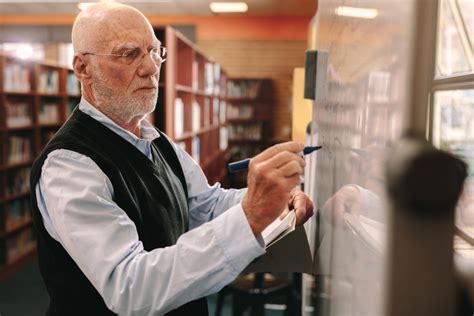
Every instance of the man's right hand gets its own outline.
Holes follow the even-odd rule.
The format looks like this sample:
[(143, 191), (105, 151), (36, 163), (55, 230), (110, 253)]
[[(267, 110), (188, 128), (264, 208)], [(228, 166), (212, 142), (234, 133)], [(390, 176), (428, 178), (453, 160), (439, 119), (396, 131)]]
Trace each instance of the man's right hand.
[(302, 175), (304, 170), (305, 162), (303, 158), (296, 154), (304, 149), (304, 144), (297, 142), (286, 142), (272, 146), (250, 160), (248, 177), (247, 181), (248, 189), (247, 193), (242, 202), (242, 207), (250, 225), (255, 235), (259, 234), (272, 222), (278, 217), (288, 204), (291, 190), (300, 183), (300, 175)]

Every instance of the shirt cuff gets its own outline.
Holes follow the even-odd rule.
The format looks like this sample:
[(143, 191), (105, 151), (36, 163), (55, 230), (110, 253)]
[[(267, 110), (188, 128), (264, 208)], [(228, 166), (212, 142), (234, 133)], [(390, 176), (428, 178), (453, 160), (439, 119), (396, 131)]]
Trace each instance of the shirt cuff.
[(238, 274), (249, 264), (256, 258), (266, 253), (263, 240), (261, 236), (256, 237), (253, 233), (240, 203), (238, 203), (216, 218), (210, 222), (216, 235), (217, 241), (224, 253), (226, 259), (228, 263), (234, 270)]

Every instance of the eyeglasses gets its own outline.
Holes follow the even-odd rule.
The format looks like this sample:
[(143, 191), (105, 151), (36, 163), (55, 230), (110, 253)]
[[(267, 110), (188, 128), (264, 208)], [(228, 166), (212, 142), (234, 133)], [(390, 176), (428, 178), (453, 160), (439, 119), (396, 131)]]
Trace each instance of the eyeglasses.
[[(146, 54), (142, 54), (142, 50), (138, 47), (127, 49), (119, 54), (99, 54), (87, 52), (81, 54), (85, 55), (104, 56), (109, 56), (117, 58), (121, 62), (126, 65), (139, 66), (143, 60)], [(167, 49), (162, 46), (160, 47), (151, 49), (148, 53), (152, 60), (157, 64), (161, 64), (166, 60), (167, 56)]]

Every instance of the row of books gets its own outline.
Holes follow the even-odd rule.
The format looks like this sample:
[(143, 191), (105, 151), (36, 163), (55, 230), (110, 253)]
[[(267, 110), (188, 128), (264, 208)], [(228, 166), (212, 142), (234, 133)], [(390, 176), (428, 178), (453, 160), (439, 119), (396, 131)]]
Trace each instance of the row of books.
[[(197, 136), (193, 138), (192, 143), (192, 156), (194, 160), (198, 163), (200, 162), (201, 144), (201, 140), (199, 136)], [(219, 130), (219, 149), (223, 151), (227, 149), (228, 147), (228, 131), (226, 127), (221, 127)], [(179, 142), (178, 145), (182, 147), (185, 151), (186, 149), (186, 144), (183, 142)]]
[(231, 140), (261, 140), (262, 138), (262, 125), (258, 123), (255, 124), (247, 125), (238, 124), (230, 125), (228, 128), (228, 138)]
[(7, 180), (7, 185), (2, 193), (5, 196), (7, 196), (27, 192), (29, 189), (29, 181), (30, 167), (24, 168), (14, 169), (8, 172), (6, 182)]
[[(191, 115), (191, 125), (190, 127), (192, 132), (197, 132), (202, 128), (221, 123), (225, 123), (226, 111), (226, 105), (225, 101), (219, 102), (218, 98), (213, 98), (212, 111), (212, 116), (211, 113), (211, 108), (210, 99), (206, 98), (204, 99), (203, 110), (197, 101), (193, 101), (191, 107), (191, 113), (186, 113), (186, 115)], [(185, 104), (181, 98), (176, 98), (174, 106), (174, 137), (181, 137), (186, 130), (185, 123)]]
[(57, 70), (42, 70), (38, 76), (38, 84), (37, 88), (38, 92), (42, 93), (53, 94), (57, 94), (59, 91), (59, 71)]
[(0, 253), (0, 262), (3, 262), (5, 264), (9, 264), (15, 261), (19, 258), (23, 256), (30, 251), (35, 248), (36, 242), (36, 237), (32, 227), (27, 228), (22, 230), (15, 234), (8, 237), (5, 241), (5, 249), (4, 253)]
[(259, 94), (261, 84), (261, 80), (244, 80), (240, 81), (227, 81), (227, 96), (233, 98), (256, 98)]
[(19, 225), (23, 224), (31, 220), (31, 216), (29, 200), (28, 198), (22, 199), (14, 200), (8, 203), (4, 211), (4, 217), (5, 221), (4, 225), (3, 230), (7, 231), (11, 230)]
[[(18, 63), (8, 63), (4, 66), (3, 75), (3, 90), (10, 92), (29, 92), (32, 90), (31, 81), (31, 70), (29, 66)], [(52, 69), (44, 69), (39, 74), (37, 80), (37, 91), (40, 93), (55, 94), (59, 93), (59, 71)], [(66, 90), (69, 95), (80, 95), (80, 86), (77, 79), (73, 73), (68, 73), (66, 83)]]
[[(198, 163), (200, 162), (201, 154), (201, 137), (197, 136), (192, 139), (190, 144), (191, 146), (190, 150), (188, 151), (188, 149), (185, 141), (182, 141), (175, 143), (179, 146), (184, 150), (190, 153), (194, 160)], [(219, 131), (219, 140), (215, 139), (216, 143), (218, 140), (219, 148), (219, 149), (223, 151), (227, 149), (228, 147), (228, 132), (226, 127), (220, 127), (218, 133)]]
[(230, 149), (229, 154), (230, 152), (231, 161), (236, 161), (248, 158), (249, 157), (253, 157), (261, 152), (262, 150), (261, 146), (256, 146), (253, 144), (239, 144), (239, 146), (232, 146)]
[(248, 119), (253, 117), (254, 113), (254, 107), (250, 104), (242, 104), (238, 105), (230, 104), (227, 108), (227, 118), (230, 119)]
[[(257, 146), (254, 144), (240, 144), (237, 146), (231, 146), (229, 150), (230, 156), (230, 161), (237, 161), (251, 157), (253, 157), (260, 153), (265, 148), (262, 146)], [(247, 186), (247, 172), (238, 172), (230, 174), (230, 178), (231, 186), (237, 188), (242, 188)]]
[(30, 72), (29, 66), (17, 63), (8, 63), (4, 66), (3, 75), (3, 88), (5, 91), (16, 92), (27, 92), (31, 91)]
[(38, 114), (38, 119), (39, 123), (44, 124), (56, 123), (59, 122), (59, 104), (55, 103), (42, 103)]
[(7, 127), (11, 128), (16, 127), (28, 126), (32, 125), (31, 106), (28, 102), (17, 102), (19, 101), (14, 102), (7, 100), (5, 103), (5, 108), (6, 120), (5, 122)]
[(7, 159), (8, 163), (17, 163), (27, 161), (32, 158), (32, 145), (31, 138), (23, 136), (10, 136), (8, 139), (8, 145), (9, 143), (7, 154)]
[(74, 73), (68, 73), (67, 78), (66, 89), (68, 94), (71, 95), (79, 95), (80, 93), (80, 86), (78, 81)]
[[(33, 122), (31, 112), (31, 104), (24, 102), (14, 102), (6, 101), (5, 106), (6, 119), (5, 121), (6, 127), (11, 128), (29, 126), (31, 126)], [(38, 117), (38, 122), (42, 124), (46, 124), (55, 123), (59, 122), (59, 108), (60, 104), (54, 103), (42, 103), (39, 110)]]
[[(221, 76), (221, 68), (219, 64), (214, 64), (209, 62), (205, 62), (203, 69), (203, 84), (204, 82), (203, 91), (207, 94), (219, 95), (222, 90), (220, 86)], [(193, 61), (192, 80), (192, 87), (195, 91), (199, 89), (198, 84), (200, 82), (199, 77), (200, 77), (199, 70), (199, 65), (198, 61)]]

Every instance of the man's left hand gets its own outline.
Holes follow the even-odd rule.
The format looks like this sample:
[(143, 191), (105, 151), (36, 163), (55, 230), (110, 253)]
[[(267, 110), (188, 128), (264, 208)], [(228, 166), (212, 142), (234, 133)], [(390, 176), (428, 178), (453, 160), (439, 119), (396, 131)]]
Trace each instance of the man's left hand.
[[(290, 198), (288, 204), (290, 210), (294, 209), (296, 213), (296, 225), (301, 225), (305, 223), (314, 213), (313, 208), (313, 204), (311, 200), (305, 193), (298, 189), (293, 189), (290, 194)], [(282, 220), (287, 214), (287, 210), (280, 217)]]

